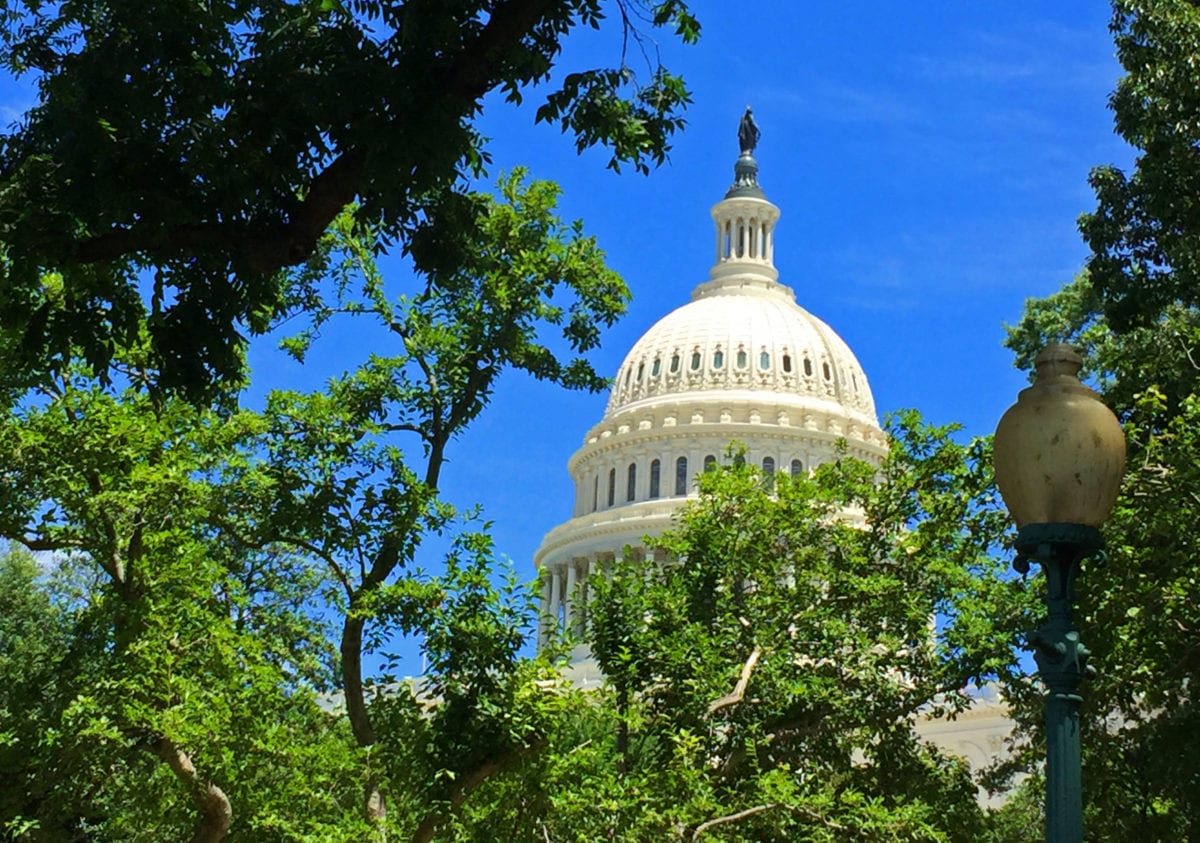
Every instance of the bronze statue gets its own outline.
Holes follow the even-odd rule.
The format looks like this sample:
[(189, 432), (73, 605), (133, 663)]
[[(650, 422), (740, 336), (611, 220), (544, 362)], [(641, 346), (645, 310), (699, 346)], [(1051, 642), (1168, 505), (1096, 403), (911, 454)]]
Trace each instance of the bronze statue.
[(754, 120), (751, 107), (748, 105), (739, 125), (738, 136), (741, 154), (752, 154), (760, 138), (761, 133)]

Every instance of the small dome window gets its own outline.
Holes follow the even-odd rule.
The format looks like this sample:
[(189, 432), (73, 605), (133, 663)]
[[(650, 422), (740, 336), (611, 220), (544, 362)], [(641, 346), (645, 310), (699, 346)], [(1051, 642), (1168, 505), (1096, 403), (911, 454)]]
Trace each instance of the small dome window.
[(677, 374), (680, 369), (680, 356), (678, 353), (674, 353), (671, 359), (669, 370), (671, 374)]
[(714, 455), (708, 455), (704, 457), (703, 468), (704, 472), (709, 472), (715, 470), (716, 464), (716, 459)]
[(858, 392), (858, 386), (857, 381), (856, 374), (852, 373), (852, 382), (854, 390), (857, 395)]
[(714, 352), (713, 361), (713, 365), (714, 369), (719, 369), (723, 368), (724, 358), (723, 352), (719, 348)]
[(653, 362), (651, 370), (651, 376), (656, 378), (660, 375), (661, 371), (661, 358), (656, 357)]
[(688, 462), (687, 457), (682, 456), (676, 459), (675, 491), (675, 495), (679, 496), (686, 495), (687, 491), (687, 476)]
[(770, 354), (764, 350), (760, 353), (759, 362), (759, 366), (761, 370), (766, 370), (770, 368)]
[(632, 373), (632, 366), (625, 371), (624, 386), (627, 388), (629, 385)]
[(828, 381), (832, 379), (831, 370), (827, 361), (822, 364), (823, 375), (825, 380)]
[(698, 349), (692, 352), (690, 366), (691, 370), (695, 371), (700, 369), (702, 361), (702, 355)]
[(745, 350), (741, 348), (739, 348), (736, 355), (736, 362), (737, 368), (742, 369), (746, 368), (748, 364), (748, 356)]
[(790, 467), (790, 473), (792, 477), (798, 477), (803, 471), (803, 467), (802, 462), (798, 459), (792, 459)]
[(813, 369), (812, 365), (811, 360), (805, 357), (803, 363), (804, 373), (807, 377), (811, 377), (813, 374)]
[(782, 368), (785, 373), (792, 373), (792, 360), (790, 354), (784, 353), (782, 357)]
[(656, 499), (660, 497), (660, 481), (661, 467), (660, 460), (654, 459), (650, 465), (650, 478), (649, 499)]
[(644, 361), (639, 362), (637, 370), (637, 379), (639, 382), (643, 380), (644, 372)]

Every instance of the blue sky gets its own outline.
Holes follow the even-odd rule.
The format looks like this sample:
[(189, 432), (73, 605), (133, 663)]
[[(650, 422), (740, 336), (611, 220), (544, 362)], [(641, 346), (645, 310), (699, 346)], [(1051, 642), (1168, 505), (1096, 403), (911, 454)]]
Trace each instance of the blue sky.
[[(1108, 8), (1099, 3), (944, 4), (941, 14), (915, 15), (911, 5), (887, 3), (695, 3), (704, 30), (699, 46), (678, 49), (662, 39), (666, 61), (686, 77), (695, 99), (668, 165), (646, 177), (607, 172), (602, 154), (575, 155), (572, 145), (554, 129), (532, 127), (529, 113), (492, 112), (484, 122), (498, 166), (524, 165), (564, 186), (563, 215), (582, 218), (634, 292), (629, 314), (606, 338), (595, 358), (600, 371), (613, 375), (635, 340), (707, 278), (715, 245), (709, 209), (731, 184), (738, 118), (751, 103), (764, 136), (756, 153), (764, 192), (783, 212), (776, 231), (776, 264), (801, 305), (830, 324), (856, 353), (870, 380), (879, 413), (915, 406), (933, 423), (960, 422), (968, 435), (988, 434), (1027, 381), (1003, 346), (1003, 323), (1019, 320), (1025, 299), (1052, 293), (1079, 271), (1086, 254), (1074, 220), (1095, 205), (1086, 174), (1099, 163), (1129, 164), (1133, 153), (1114, 135), (1107, 99), (1120, 72), (1107, 26)], [(541, 535), (571, 515), (572, 490), (565, 463), (604, 411), (607, 395), (573, 395), (516, 376), (505, 381), (491, 408), (454, 450), (445, 488), (453, 498), (479, 500), (496, 525), (497, 544), (527, 575)], [(571, 41), (566, 60), (611, 61), (619, 46), (599, 36)]]
[[(763, 136), (756, 154), (766, 195), (783, 210), (776, 234), (776, 261), (782, 281), (795, 289), (800, 304), (830, 324), (854, 350), (870, 379), (879, 413), (914, 406), (936, 423), (962, 422), (968, 434), (987, 434), (1026, 381), (1002, 346), (1003, 323), (1018, 320), (1025, 298), (1050, 294), (1071, 278), (1086, 257), (1074, 220), (1095, 203), (1085, 178), (1093, 165), (1130, 163), (1132, 153), (1115, 137), (1106, 103), (1119, 72), (1108, 30), (1108, 6), (1096, 2), (928, 4), (920, 15), (910, 3), (805, 4), (776, 0), (762, 3), (695, 2), (704, 32), (699, 45), (685, 48), (662, 33), (657, 40), (666, 64), (686, 77), (695, 98), (668, 164), (647, 177), (605, 170), (603, 152), (576, 154), (570, 138), (532, 122), (537, 96), (520, 110), (490, 99), (481, 125), (499, 171), (521, 165), (562, 185), (561, 212), (566, 219), (582, 218), (634, 292), (629, 312), (593, 357), (600, 372), (614, 374), (627, 350), (658, 318), (687, 301), (692, 287), (708, 278), (714, 235), (708, 212), (731, 183), (739, 116), (752, 103)], [(478, 503), (492, 521), (498, 549), (530, 578), (533, 553), (545, 532), (570, 516), (573, 493), (565, 463), (604, 410), (607, 395), (571, 394), (521, 376), (504, 377), (489, 410), (452, 449), (444, 478), (444, 495), (461, 506)], [(321, 357), (300, 374), (261, 343), (252, 355), (256, 388), (310, 381), (351, 365), (371, 350), (367, 332), (326, 344)], [(612, 65), (620, 59), (620, 40), (611, 28), (570, 36), (561, 67)], [(31, 103), (28, 92), (5, 81), (0, 89), (0, 119), (7, 123)], [(386, 268), (403, 288), (406, 269), (390, 260)]]

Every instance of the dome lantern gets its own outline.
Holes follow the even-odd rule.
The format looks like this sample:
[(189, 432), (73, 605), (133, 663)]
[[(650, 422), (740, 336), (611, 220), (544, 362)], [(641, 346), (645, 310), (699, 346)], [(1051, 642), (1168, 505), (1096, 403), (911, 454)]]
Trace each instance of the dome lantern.
[(773, 264), (774, 244), (774, 228), (780, 213), (778, 207), (768, 201), (757, 179), (758, 165), (752, 154), (761, 134), (754, 120), (751, 109), (748, 105), (738, 129), (740, 154), (735, 164), (735, 180), (721, 201), (711, 211), (716, 228), (717, 241), (714, 265), (709, 273), (712, 280), (752, 278), (759, 281), (775, 282), (779, 275)]

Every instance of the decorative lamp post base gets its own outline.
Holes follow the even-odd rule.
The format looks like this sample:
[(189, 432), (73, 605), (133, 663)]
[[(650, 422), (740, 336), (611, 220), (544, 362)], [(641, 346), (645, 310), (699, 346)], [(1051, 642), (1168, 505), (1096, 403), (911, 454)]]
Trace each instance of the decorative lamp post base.
[(1039, 676), (1046, 687), (1045, 723), (1047, 747), (1046, 770), (1046, 842), (1051, 843), (1082, 843), (1082, 823), (1081, 752), (1079, 733), (1079, 689), (1082, 681), (1095, 675), (1095, 668), (1088, 664), (1090, 652), (1083, 644), (1072, 619), (1075, 580), (1085, 558), (1103, 559), (1103, 540), (1097, 528), (1076, 524), (1048, 523), (1027, 525), (1019, 529), (1015, 545), (1018, 554), (1013, 566), (1023, 574), (1028, 572), (1030, 562), (1038, 562), (1045, 572), (1047, 617), (1042, 626), (1029, 634), (1027, 643), (1034, 653)]

